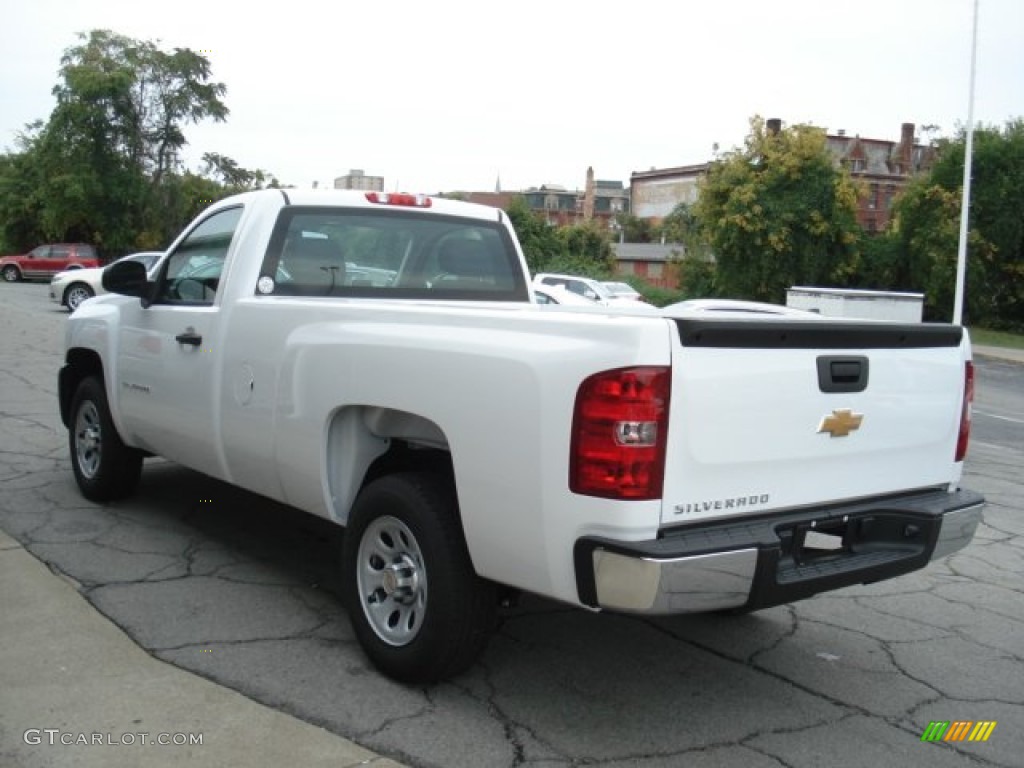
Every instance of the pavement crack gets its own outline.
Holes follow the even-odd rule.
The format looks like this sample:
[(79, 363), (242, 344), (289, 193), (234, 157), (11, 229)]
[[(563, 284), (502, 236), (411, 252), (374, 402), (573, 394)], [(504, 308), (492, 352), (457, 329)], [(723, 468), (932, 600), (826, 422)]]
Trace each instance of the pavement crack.
[(450, 684), (471, 698), (478, 700), (486, 706), (489, 715), (501, 724), (504, 739), (512, 748), (512, 759), (508, 764), (510, 768), (525, 765), (527, 761), (527, 748), (522, 737), (524, 733), (536, 743), (560, 759), (571, 760), (571, 756), (566, 754), (545, 739), (529, 726), (516, 720), (496, 701), (498, 689), (493, 680), (493, 671), (485, 661), (481, 660), (475, 665), (482, 671), (482, 681), (485, 691), (481, 694), (455, 681)]
[(436, 710), (436, 704), (432, 698), (430, 688), (415, 688), (424, 698), (423, 706), (413, 712), (395, 716), (383, 718), (379, 724), (372, 728), (354, 732), (350, 738), (360, 743), (365, 743), (370, 739), (379, 736), (396, 724), (417, 720), (432, 713)]

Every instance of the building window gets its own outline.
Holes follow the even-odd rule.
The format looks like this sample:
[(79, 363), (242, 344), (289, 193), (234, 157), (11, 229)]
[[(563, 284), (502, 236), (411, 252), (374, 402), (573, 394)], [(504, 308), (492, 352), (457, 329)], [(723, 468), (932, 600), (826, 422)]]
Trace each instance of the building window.
[(851, 163), (851, 171), (855, 173), (864, 171), (865, 165), (863, 158), (852, 158)]
[(550, 210), (557, 210), (559, 206), (558, 205), (558, 198), (555, 194), (550, 194), (545, 196), (544, 201), (544, 205), (545, 209)]
[(880, 188), (876, 182), (870, 185), (868, 204), (868, 207), (873, 210), (878, 208)]

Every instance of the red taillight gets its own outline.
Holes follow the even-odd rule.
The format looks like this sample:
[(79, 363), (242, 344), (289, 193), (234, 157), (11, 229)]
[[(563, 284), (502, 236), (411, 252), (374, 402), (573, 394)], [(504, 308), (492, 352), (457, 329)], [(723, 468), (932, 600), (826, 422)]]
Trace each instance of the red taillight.
[(574, 493), (615, 499), (644, 500), (661, 498), (663, 485), (671, 377), (668, 367), (638, 367), (603, 372), (587, 378), (577, 391), (572, 428), (569, 486)]
[(972, 361), (966, 361), (965, 366), (965, 382), (960, 424), (955, 456), (955, 461), (959, 462), (965, 458), (968, 446), (972, 414), (972, 407), (974, 396), (974, 370)]
[(432, 205), (431, 197), (421, 194), (395, 193), (375, 192), (366, 192), (366, 198), (369, 202), (386, 205), (428, 208)]

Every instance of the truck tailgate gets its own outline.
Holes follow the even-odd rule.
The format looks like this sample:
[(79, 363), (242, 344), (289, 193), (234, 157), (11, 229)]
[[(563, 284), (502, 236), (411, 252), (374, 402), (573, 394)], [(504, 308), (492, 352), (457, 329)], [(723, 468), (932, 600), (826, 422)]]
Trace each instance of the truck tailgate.
[(961, 416), (968, 343), (960, 326), (906, 325), (778, 318), (742, 320), (701, 318), (675, 319), (673, 374), (662, 524), (669, 526), (956, 484), (962, 465), (954, 461)]

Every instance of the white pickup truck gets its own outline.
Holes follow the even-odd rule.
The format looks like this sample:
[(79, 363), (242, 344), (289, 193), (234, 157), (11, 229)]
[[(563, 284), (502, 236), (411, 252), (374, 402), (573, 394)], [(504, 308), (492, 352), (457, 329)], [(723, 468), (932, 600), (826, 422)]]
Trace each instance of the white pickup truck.
[(403, 681), (431, 682), (455, 675), (473, 663), (487, 641), (499, 599), (522, 590), (590, 609), (650, 614), (756, 609), (916, 570), (968, 544), (980, 519), (984, 499), (959, 485), (970, 422), (973, 372), (968, 337), (960, 326), (837, 321), (791, 310), (733, 303), (685, 304), (664, 314), (618, 309), (541, 307), (532, 302), (527, 265), (506, 214), (494, 208), (423, 196), (334, 191), (264, 190), (223, 200), (199, 215), (150, 272), (132, 261), (113, 265), (103, 276), (109, 294), (86, 301), (69, 319), (58, 394), (76, 480), (85, 497), (103, 502), (134, 490), (145, 456), (159, 456), (345, 526), (340, 556), (344, 601), (362, 648), (383, 672)]

